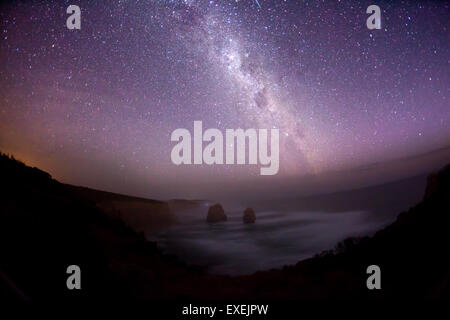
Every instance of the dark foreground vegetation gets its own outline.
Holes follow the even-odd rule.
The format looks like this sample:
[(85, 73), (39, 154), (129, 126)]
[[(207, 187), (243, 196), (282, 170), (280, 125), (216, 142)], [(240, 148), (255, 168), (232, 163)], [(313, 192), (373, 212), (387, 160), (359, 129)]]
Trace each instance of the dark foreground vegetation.
[[(5, 155), (0, 155), (1, 194), (0, 224), (0, 296), (11, 299), (117, 298), (222, 300), (227, 299), (266, 300), (312, 298), (429, 298), (450, 296), (450, 204), (450, 166), (429, 177), (423, 201), (408, 211), (400, 214), (395, 222), (370, 238), (349, 239), (338, 245), (335, 250), (278, 270), (263, 271), (247, 276), (232, 277), (208, 275), (199, 268), (187, 266), (172, 256), (163, 255), (154, 243), (145, 241), (144, 237), (131, 229), (120, 218), (113, 218), (84, 192), (58, 182), (45, 172), (28, 166)], [(69, 291), (66, 286), (66, 267), (73, 264), (79, 265), (82, 271), (82, 289)], [(366, 287), (366, 267), (373, 264), (380, 266), (382, 274), (382, 289), (369, 291)], [(165, 206), (160, 203), (151, 203), (160, 206)], [(106, 198), (112, 195), (102, 194)]]

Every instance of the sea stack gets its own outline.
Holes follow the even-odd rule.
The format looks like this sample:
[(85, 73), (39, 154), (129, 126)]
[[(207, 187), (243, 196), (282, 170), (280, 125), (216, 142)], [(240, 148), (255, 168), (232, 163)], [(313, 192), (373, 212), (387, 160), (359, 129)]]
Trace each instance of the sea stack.
[(245, 209), (243, 217), (243, 222), (247, 224), (251, 223), (255, 223), (256, 219), (256, 216), (254, 210), (252, 208), (248, 208), (246, 209)]
[(222, 206), (220, 204), (216, 204), (214, 205), (209, 207), (208, 212), (207, 218), (207, 222), (212, 223), (224, 221), (228, 220), (227, 219), (227, 217)]

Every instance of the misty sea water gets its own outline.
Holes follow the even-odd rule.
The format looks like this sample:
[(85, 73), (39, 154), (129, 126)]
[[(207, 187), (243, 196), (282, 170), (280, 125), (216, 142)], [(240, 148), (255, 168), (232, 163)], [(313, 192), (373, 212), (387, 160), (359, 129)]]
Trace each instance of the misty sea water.
[(311, 257), (325, 250), (332, 249), (340, 241), (351, 236), (362, 236), (370, 234), (382, 227), (385, 223), (369, 219), (368, 212), (362, 211), (342, 212), (338, 213), (310, 212), (283, 212), (269, 211), (256, 213), (257, 218), (255, 224), (244, 224), (242, 220), (243, 211), (226, 212), (228, 218), (227, 222), (211, 223), (206, 222), (206, 209), (181, 211), (177, 213), (179, 223), (159, 233), (150, 235), (148, 239), (157, 242), (159, 247), (163, 252), (176, 255), (183, 261), (189, 264), (198, 265), (206, 268), (207, 272), (214, 274), (227, 274), (231, 275), (248, 274), (258, 271), (281, 267), (294, 264), (301, 260)]

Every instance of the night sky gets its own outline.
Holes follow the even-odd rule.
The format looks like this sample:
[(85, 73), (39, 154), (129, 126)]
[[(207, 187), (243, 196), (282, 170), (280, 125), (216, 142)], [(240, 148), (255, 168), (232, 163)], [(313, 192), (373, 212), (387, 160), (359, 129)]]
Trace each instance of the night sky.
[[(0, 5), (0, 149), (47, 171), (62, 181), (108, 190), (151, 197), (202, 197), (211, 186), (224, 192), (229, 188), (245, 188), (247, 181), (258, 179), (270, 186), (271, 177), (259, 177), (259, 166), (237, 165), (174, 166), (170, 159), (172, 130), (185, 127), (192, 132), (194, 120), (202, 120), (204, 129), (276, 128), (280, 130), (280, 172), (277, 179), (345, 170), (361, 166), (419, 154), (450, 145), (449, 66), (449, 6), (447, 1), (203, 1), (97, 1), (15, 2)], [(368, 30), (366, 8), (372, 4), (380, 5), (382, 13), (381, 30)], [(67, 8), (71, 3), (81, 6), (81, 30), (66, 29)]]

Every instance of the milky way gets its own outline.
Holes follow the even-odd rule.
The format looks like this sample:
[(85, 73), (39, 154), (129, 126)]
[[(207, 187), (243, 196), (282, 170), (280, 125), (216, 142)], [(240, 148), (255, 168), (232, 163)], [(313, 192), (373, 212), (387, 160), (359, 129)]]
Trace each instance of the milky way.
[[(35, 1), (17, 1), (2, 5), (0, 16), (0, 148), (32, 164), (48, 170), (64, 181), (105, 189), (143, 195), (201, 195), (201, 186), (226, 181), (239, 185), (259, 174), (258, 166), (174, 166), (170, 159), (170, 133), (177, 128), (193, 129), (193, 120), (202, 120), (205, 128), (278, 128), (280, 132), (280, 176), (299, 176), (358, 166), (427, 152), (450, 144), (449, 69), (449, 5), (443, 1), (377, 1), (382, 13), (382, 30), (368, 30), (366, 9), (374, 1), (90, 1), (46, 3)], [(81, 30), (68, 30), (66, 8), (70, 3), (81, 6)], [(187, 191), (184, 183), (195, 187)]]

